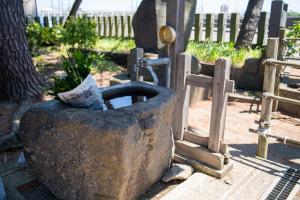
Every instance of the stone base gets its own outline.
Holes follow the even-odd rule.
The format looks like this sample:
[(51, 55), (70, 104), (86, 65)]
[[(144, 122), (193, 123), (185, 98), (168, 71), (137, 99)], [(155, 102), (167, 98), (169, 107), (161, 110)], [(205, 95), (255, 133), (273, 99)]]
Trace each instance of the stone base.
[(20, 136), (24, 146), (24, 150), (28, 163), (41, 182), (49, 188), (58, 199), (66, 199), (70, 200), (81, 199), (94, 200), (98, 199), (115, 200), (127, 200), (136, 199), (142, 194), (153, 184), (158, 181), (169, 167), (172, 155), (173, 141), (171, 130), (172, 119), (176, 97), (171, 90), (139, 82), (132, 82), (128, 84), (117, 85), (101, 90), (104, 98), (109, 99), (121, 95), (125, 96), (134, 94), (153, 95), (148, 101), (136, 103), (130, 106), (111, 110), (92, 110), (81, 108), (74, 108), (55, 100), (39, 104), (27, 111), (21, 120), (20, 131)]

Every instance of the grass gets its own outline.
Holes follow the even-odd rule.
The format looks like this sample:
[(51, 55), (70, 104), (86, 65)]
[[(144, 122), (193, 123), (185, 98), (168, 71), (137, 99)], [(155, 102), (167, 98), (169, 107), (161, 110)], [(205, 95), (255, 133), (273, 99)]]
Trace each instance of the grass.
[(95, 49), (102, 51), (105, 51), (117, 53), (127, 53), (131, 50), (129, 49), (135, 48), (135, 43), (133, 39), (125, 39), (107, 38), (101, 38), (103, 39), (99, 39), (96, 44)]
[(261, 49), (242, 49), (238, 50), (234, 48), (234, 44), (232, 43), (221, 43), (206, 41), (208, 42), (196, 42), (190, 41), (188, 46), (187, 51), (188, 52), (195, 56), (200, 60), (207, 63), (214, 63), (219, 57), (223, 57), (230, 58), (234, 67), (241, 67), (244, 63), (247, 58), (260, 58), (261, 56)]

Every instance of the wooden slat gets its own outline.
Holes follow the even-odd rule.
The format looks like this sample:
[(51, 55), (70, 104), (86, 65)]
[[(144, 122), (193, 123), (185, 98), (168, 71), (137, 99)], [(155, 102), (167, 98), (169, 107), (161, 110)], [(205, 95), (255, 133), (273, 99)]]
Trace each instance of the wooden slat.
[(55, 26), (57, 26), (57, 17), (56, 16), (52, 16), (51, 19), (52, 23), (52, 27)]
[(224, 41), (226, 28), (227, 17), (226, 16), (224, 13), (219, 13), (218, 16), (217, 32), (217, 41), (220, 42)]
[[(208, 148), (209, 138), (209, 137), (202, 136), (198, 133), (197, 133), (190, 131), (185, 131), (184, 136), (184, 140), (197, 144), (201, 145), (207, 148)], [(220, 153), (224, 154), (228, 154), (228, 149), (227, 144), (225, 144), (221, 142), (220, 145)]]
[(175, 162), (181, 163), (185, 164), (190, 165), (196, 170), (206, 174), (217, 178), (220, 179), (227, 175), (233, 168), (233, 163), (230, 163), (224, 166), (222, 170), (217, 170), (213, 169), (209, 166), (198, 161), (192, 159), (186, 158), (181, 155), (175, 154), (174, 157)]
[(102, 22), (100, 17), (97, 17), (97, 21), (98, 25), (97, 24), (98, 32), (98, 36), (101, 37), (102, 29)]
[(112, 22), (112, 17), (110, 16), (108, 16), (108, 21), (109, 33), (109, 37), (112, 37), (112, 29), (113, 31)]
[[(212, 89), (214, 80), (214, 78), (209, 76), (200, 74), (201, 75), (189, 74), (187, 77), (186, 84), (192, 86), (197, 87), (201, 87), (209, 89)], [(234, 92), (234, 88), (235, 82), (232, 80), (226, 80), (226, 84), (225, 91), (230, 93)]]
[(239, 31), (240, 17), (239, 13), (233, 13), (231, 14), (230, 27), (230, 42), (234, 42), (233, 43), (235, 42)]
[(114, 34), (115, 37), (118, 37), (119, 31), (119, 23), (118, 16), (114, 16), (114, 25), (115, 29)]
[(132, 33), (131, 29), (132, 31), (132, 18), (129, 14), (127, 17), (127, 30), (128, 36), (126, 37), (131, 38)]
[(202, 19), (203, 21), (202, 16), (201, 14), (196, 14), (195, 17), (195, 24), (194, 39), (196, 41), (201, 41), (202, 31), (203, 26)]
[(121, 22), (121, 38), (124, 39), (125, 37), (125, 21), (124, 16), (121, 16), (121, 20), (120, 18)]
[(220, 142), (223, 141), (224, 137), (225, 122), (226, 116), (226, 110), (227, 106), (228, 94), (226, 91), (226, 80), (229, 80), (230, 74), (231, 62), (229, 59), (223, 58), (219, 58), (216, 62), (215, 67), (214, 78), (213, 93), (213, 97), (212, 104), (210, 125), (209, 144), (208, 146), (210, 150), (215, 152), (219, 152), (220, 148)]
[(192, 56), (186, 53), (182, 53), (177, 56), (178, 66), (177, 70), (176, 77), (176, 91), (177, 99), (174, 116), (173, 127), (173, 133), (175, 138), (182, 141), (184, 132), (187, 129), (188, 115), (189, 100), (190, 94), (190, 86), (186, 84), (186, 76), (191, 72), (191, 68)]
[(201, 145), (196, 144), (186, 141), (181, 141), (177, 140), (175, 143), (175, 153), (178, 154), (182, 155), (188, 158), (190, 158), (194, 160), (199, 161), (220, 170), (223, 168), (224, 164), (224, 157), (222, 154), (218, 153), (214, 153), (210, 151), (206, 148), (201, 146)]
[(104, 20), (102, 20), (103, 24), (103, 35), (104, 37), (107, 36), (107, 17), (104, 16), (102, 19)]
[(187, 76), (186, 84), (197, 87), (201, 87), (211, 89), (213, 85), (213, 77), (205, 75), (199, 74), (201, 75), (190, 74), (188, 75)]
[(49, 20), (48, 16), (44, 16), (43, 19), (43, 23), (44, 27), (49, 27)]
[(208, 40), (212, 40), (214, 29), (213, 31), (214, 27), (214, 15), (212, 14), (206, 14), (206, 24), (205, 39)]

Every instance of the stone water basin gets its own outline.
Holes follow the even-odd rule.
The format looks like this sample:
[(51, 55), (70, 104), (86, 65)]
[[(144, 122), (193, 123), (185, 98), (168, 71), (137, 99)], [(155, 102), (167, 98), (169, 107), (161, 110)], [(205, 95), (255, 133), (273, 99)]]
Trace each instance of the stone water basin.
[(21, 121), (20, 137), (24, 144), (25, 155), (30, 166), (41, 182), (49, 188), (58, 199), (87, 199), (91, 200), (98, 199), (117, 199), (123, 200), (136, 199), (142, 194), (153, 184), (158, 181), (170, 165), (173, 145), (173, 140), (171, 129), (172, 117), (175, 105), (175, 95), (171, 90), (139, 82), (132, 82), (125, 84), (113, 86), (102, 90), (107, 109), (103, 111), (74, 108), (55, 100), (39, 104), (29, 110), (24, 116)]

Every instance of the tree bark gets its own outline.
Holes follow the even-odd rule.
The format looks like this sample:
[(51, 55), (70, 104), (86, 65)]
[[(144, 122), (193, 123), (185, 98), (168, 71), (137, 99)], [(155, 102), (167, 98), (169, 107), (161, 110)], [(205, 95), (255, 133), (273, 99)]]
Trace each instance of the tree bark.
[(42, 93), (41, 87), (43, 84), (42, 80), (35, 69), (33, 64), (26, 36), (25, 27), (25, 18), (23, 9), (22, 0), (1, 0), (0, 3), (0, 101), (17, 101), (25, 99), (29, 97), (41, 97)]
[(235, 44), (235, 48), (250, 47), (251, 47), (253, 39), (255, 35), (258, 24), (264, 1), (265, 0), (249, 0), (248, 4), (243, 21), (237, 40)]
[(71, 9), (68, 17), (67, 20), (72, 17), (76, 17), (77, 13), (82, 2), (82, 0), (75, 0)]

